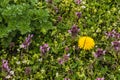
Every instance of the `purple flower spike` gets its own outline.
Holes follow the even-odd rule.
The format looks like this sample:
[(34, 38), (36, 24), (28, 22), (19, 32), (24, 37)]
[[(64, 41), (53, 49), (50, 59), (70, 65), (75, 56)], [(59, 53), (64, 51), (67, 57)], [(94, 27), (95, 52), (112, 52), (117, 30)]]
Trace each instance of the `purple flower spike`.
[(25, 70), (25, 74), (28, 75), (31, 73), (31, 68), (30, 67), (26, 67)]
[(19, 46), (22, 48), (27, 49), (29, 46), (31, 42), (31, 40), (33, 36), (33, 34), (30, 35), (29, 33), (28, 37), (26, 37), (24, 42)]
[(59, 11), (59, 10), (57, 6), (54, 6), (54, 10), (57, 14)]
[(74, 24), (70, 30), (67, 31), (70, 33), (71, 33), (72, 37), (78, 36), (77, 35), (80, 30), (80, 28), (79, 30), (75, 24)]
[(68, 78), (64, 78), (64, 80), (71, 80)]
[(66, 53), (67, 52), (69, 51), (69, 47), (67, 45), (65, 48)]
[(43, 56), (46, 52), (48, 52), (50, 48), (48, 45), (48, 44), (43, 44), (45, 45), (40, 46), (40, 50)]
[(57, 19), (59, 23), (62, 19), (62, 17), (60, 16), (58, 16), (58, 19)]
[(10, 69), (8, 65), (8, 61), (6, 60), (2, 60), (2, 68), (8, 72), (10, 71)]
[(116, 32), (115, 30), (111, 30), (113, 31), (107, 32), (105, 33), (108, 39), (109, 38), (114, 38), (119, 39), (120, 37), (120, 33)]
[(116, 51), (120, 51), (120, 41), (114, 41), (111, 43), (114, 48)]
[(76, 17), (77, 15), (78, 19), (81, 17), (82, 13), (80, 12), (76, 12)]
[(64, 64), (63, 63), (68, 61), (70, 56), (70, 54), (64, 54), (66, 55), (62, 55), (64, 56), (58, 60), (59, 65), (60, 64)]
[(70, 54), (67, 54), (63, 56), (63, 59), (65, 62), (68, 61)]
[(97, 58), (105, 54), (106, 51), (99, 48), (98, 48), (95, 54), (93, 55)]
[(64, 62), (64, 60), (62, 58), (58, 60), (59, 65), (60, 64), (63, 64)]
[(117, 39), (120, 39), (120, 33), (116, 33), (115, 36)]
[(104, 80), (104, 78), (98, 78), (95, 80)]
[(77, 4), (80, 4), (81, 2), (81, 0), (75, 0), (76, 5)]

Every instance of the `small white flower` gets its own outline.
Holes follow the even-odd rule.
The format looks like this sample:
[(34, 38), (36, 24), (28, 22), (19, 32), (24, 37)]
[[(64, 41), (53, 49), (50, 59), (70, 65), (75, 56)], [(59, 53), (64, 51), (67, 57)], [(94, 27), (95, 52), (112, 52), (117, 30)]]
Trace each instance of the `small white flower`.
[(70, 53), (68, 53), (67, 56), (70, 56)]
[(15, 60), (18, 58), (14, 57), (14, 61)]
[(42, 59), (41, 57), (40, 59), (37, 60), (41, 62), (42, 60)]
[(23, 60), (22, 63), (27, 63), (27, 60)]
[(87, 7), (85, 6), (81, 6), (81, 8), (85, 9)]
[(110, 14), (112, 12), (108, 11), (106, 11)]
[(21, 43), (20, 48), (23, 48), (26, 47), (22, 44)]
[(19, 65), (20, 63), (20, 61), (18, 61), (15, 63)]
[(85, 17), (85, 19), (88, 19), (88, 17)]
[(10, 71), (10, 74), (13, 75), (14, 75), (14, 71)]
[(46, 71), (43, 69), (41, 69), (41, 72), (44, 73)]
[(86, 2), (84, 1), (82, 1), (82, 4), (86, 4)]
[(27, 64), (30, 64), (30, 60), (27, 60)]
[(56, 74), (56, 77), (60, 76), (59, 75), (58, 71)]
[(12, 76), (8, 75), (7, 74), (6, 79), (10, 79), (11, 77)]
[(118, 14), (120, 14), (120, 10), (119, 9)]
[(17, 49), (18, 52), (20, 52), (20, 49)]

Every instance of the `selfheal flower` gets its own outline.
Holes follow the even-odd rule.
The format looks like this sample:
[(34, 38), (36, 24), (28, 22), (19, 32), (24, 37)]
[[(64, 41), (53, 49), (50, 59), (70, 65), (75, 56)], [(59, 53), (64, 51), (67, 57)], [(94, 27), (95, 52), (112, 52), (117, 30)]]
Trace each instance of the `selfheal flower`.
[(68, 61), (69, 59), (70, 54), (64, 54), (66, 55), (62, 55), (64, 56), (57, 61), (59, 62), (57, 63), (62, 64)]
[(94, 55), (96, 58), (101, 56), (105, 54), (106, 51), (99, 48), (98, 48), (95, 54)]
[(59, 10), (57, 6), (54, 6), (54, 9), (57, 14), (59, 11)]
[(80, 4), (82, 0), (75, 0), (76, 5), (77, 4)]
[(25, 74), (28, 75), (31, 73), (31, 68), (30, 67), (26, 67), (25, 70)]
[(69, 50), (68, 46), (66, 46), (65, 49), (66, 52), (70, 51)]
[(68, 78), (64, 78), (64, 80), (71, 80)]
[(120, 51), (120, 41), (114, 41), (111, 43), (114, 48), (116, 51)]
[(2, 60), (2, 68), (8, 72), (10, 71), (10, 69), (8, 65), (8, 61), (6, 60)]
[(40, 46), (40, 50), (43, 56), (46, 52), (48, 52), (50, 48), (48, 45), (48, 44), (43, 44), (45, 45)]
[(115, 38), (120, 39), (120, 33), (116, 33), (115, 36)]
[(106, 32), (105, 34), (107, 37), (108, 38), (112, 37), (113, 38), (119, 39), (120, 37), (120, 33), (119, 33), (114, 30), (113, 30), (109, 32)]
[(19, 46), (22, 48), (27, 49), (31, 42), (31, 40), (33, 36), (33, 34), (30, 35), (29, 33), (28, 37), (26, 37), (25, 41)]
[(59, 65), (60, 64), (63, 64), (64, 62), (64, 60), (62, 58), (58, 60)]
[(62, 19), (62, 17), (60, 16), (58, 16), (58, 19), (57, 19), (59, 23)]
[(98, 78), (95, 80), (104, 80), (104, 78)]
[(107, 32), (105, 33), (108, 38), (113, 37), (115, 37), (116, 32), (117, 31), (113, 30), (109, 32)]
[(68, 61), (70, 54), (65, 54), (63, 57), (63, 59), (65, 62)]
[(72, 36), (73, 37), (77, 36), (78, 32), (81, 30), (79, 29), (78, 28), (75, 24), (74, 24), (70, 30), (68, 30), (69, 34), (70, 32)]
[(77, 15), (78, 19), (80, 18), (82, 13), (80, 12), (76, 12), (76, 17)]

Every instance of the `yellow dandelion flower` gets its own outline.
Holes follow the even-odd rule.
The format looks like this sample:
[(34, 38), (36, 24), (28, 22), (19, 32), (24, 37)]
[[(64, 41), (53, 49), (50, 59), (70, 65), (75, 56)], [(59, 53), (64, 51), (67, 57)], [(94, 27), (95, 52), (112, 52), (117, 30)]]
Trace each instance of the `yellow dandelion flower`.
[(80, 37), (78, 41), (78, 46), (83, 49), (85, 50), (89, 50), (93, 48), (95, 44), (94, 40), (90, 37), (86, 36), (82, 36), (84, 37)]

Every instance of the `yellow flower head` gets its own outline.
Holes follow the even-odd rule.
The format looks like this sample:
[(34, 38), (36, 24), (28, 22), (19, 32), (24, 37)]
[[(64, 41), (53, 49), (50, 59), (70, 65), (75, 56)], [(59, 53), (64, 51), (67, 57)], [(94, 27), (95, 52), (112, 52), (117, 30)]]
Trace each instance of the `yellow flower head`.
[(85, 50), (89, 50), (93, 48), (95, 44), (94, 40), (90, 37), (86, 36), (82, 36), (84, 37), (80, 37), (78, 41), (78, 46), (83, 49)]

